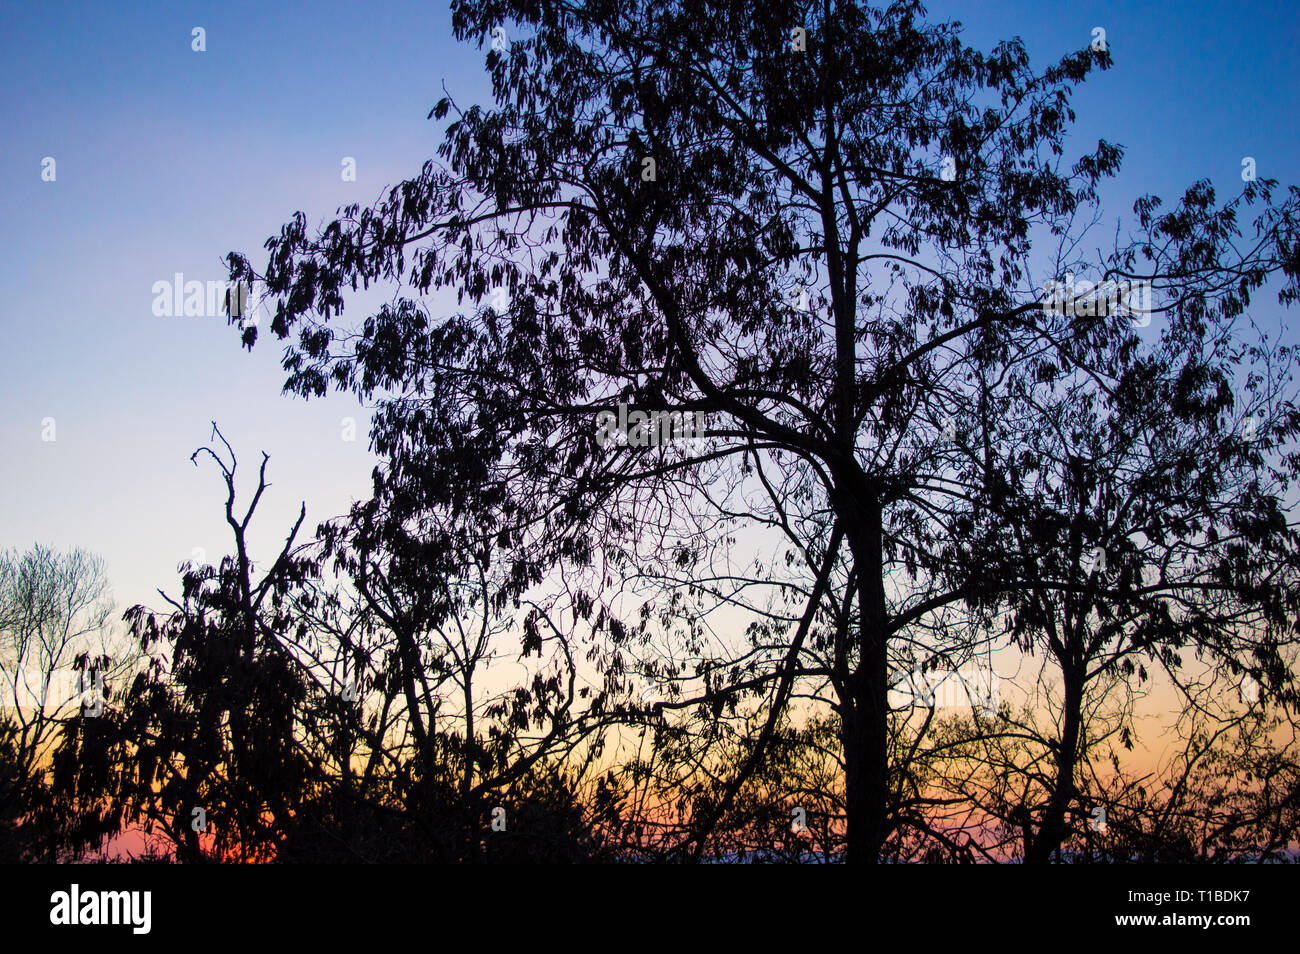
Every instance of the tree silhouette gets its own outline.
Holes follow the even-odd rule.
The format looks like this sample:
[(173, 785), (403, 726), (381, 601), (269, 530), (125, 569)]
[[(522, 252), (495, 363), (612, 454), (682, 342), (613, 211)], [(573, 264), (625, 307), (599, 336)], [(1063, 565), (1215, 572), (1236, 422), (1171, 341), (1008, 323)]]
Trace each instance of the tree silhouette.
[[(947, 440), (953, 425), (984, 431), (1008, 369), (1031, 361), (1093, 363), (1114, 340), (1114, 326), (1042, 308), (1040, 268), (1151, 281), (1167, 300), (1217, 289), (1226, 314), (1279, 271), (1295, 297), (1295, 203), (1270, 207), (1272, 182), (1252, 183), (1247, 199), (1264, 204), (1257, 242), (1240, 253), (1231, 242), (1236, 213), (1194, 186), (1173, 217), (1152, 217), (1153, 199), (1143, 199), (1133, 244), (1094, 264), (1069, 257), (1100, 181), (1118, 168), (1121, 149), (1104, 141), (1063, 169), (1072, 86), (1111, 61), (1107, 52), (1088, 48), (1036, 72), (1018, 40), (981, 53), (962, 44), (955, 26), (922, 23), (919, 4), (695, 3), (455, 3), (456, 36), (481, 42), (506, 19), (519, 38), (487, 55), (496, 105), (460, 110), (448, 96), (430, 114), (449, 122), (439, 156), (371, 208), (351, 206), (313, 235), (300, 213), (267, 242), (268, 262), (260, 275), (244, 255), (229, 255), (232, 280), (262, 280), (277, 302), (270, 332), (286, 340), (287, 390), (311, 397), (334, 387), (379, 401), (371, 442), (384, 461), (377, 494), (410, 510), (467, 513), (503, 553), (512, 594), (563, 570), (606, 584), (600, 558), (673, 533), (684, 570), (710, 545), (708, 513), (736, 516), (736, 501), (710, 501), (706, 486), (720, 472), (761, 492), (737, 516), (783, 522), (805, 577), (806, 611), (744, 668), (745, 650), (704, 659), (676, 674), (702, 704), (761, 689), (775, 726), (797, 675), (826, 681), (841, 730), (849, 859), (875, 860), (896, 826), (891, 797), (889, 671), (912, 648), (914, 633), (952, 606), (993, 604), (1014, 582), (989, 571), (977, 552), (1004, 486), (988, 460), (970, 462)], [(598, 439), (597, 416), (622, 401), (641, 409), (709, 413), (704, 449), (644, 440), (644, 430), (610, 446)], [(420, 296), (453, 289), (465, 312), (400, 293), (349, 335), (339, 324), (348, 289), (390, 282)], [(799, 667), (800, 654), (824, 598), (851, 608), (847, 625), (830, 627), (829, 667)], [(692, 834), (698, 842), (715, 820), (706, 816)]]
[[(594, 860), (608, 856), (608, 833), (618, 831), (618, 815), (592, 795), (582, 763), (572, 758), (602, 721), (569, 716), (576, 694), (571, 647), (559, 629), (542, 636), (537, 605), (524, 616), (525, 645), (546, 656), (529, 681), (485, 696), (474, 692), (473, 675), (489, 676), (488, 637), (514, 625), (501, 611), (499, 591), (480, 573), (464, 594), (475, 559), (445, 536), (430, 534), (426, 551), (415, 536), (385, 536), (380, 551), (372, 506), (321, 527), (318, 541), (298, 542), (305, 507), (265, 572), (258, 573), (249, 550), (249, 529), (268, 485), (265, 454), (248, 504), (237, 507), (237, 456), (214, 424), (214, 445), (196, 450), (193, 460), (212, 459), (223, 478), (233, 551), (216, 566), (182, 565), (182, 593), (165, 615), (136, 605), (125, 615), (149, 662), (99, 719), (80, 720), (65, 729), (52, 761), (55, 814), (96, 833), (143, 829), (151, 852), (180, 861), (377, 862)], [(341, 577), (331, 582), (325, 570), (331, 561)], [(466, 634), (476, 614), (481, 628)]]
[(258, 578), (248, 547), (248, 528), (266, 488), (266, 455), (262, 460), (255, 491), (242, 515), (236, 509), (237, 458), (214, 424), (213, 437), (221, 446), (200, 448), (191, 459), (209, 456), (219, 469), (227, 491), (224, 508), (235, 551), (216, 567), (183, 565), (182, 592), (166, 616), (135, 605), (124, 615), (150, 664), (120, 693), (119, 704), (93, 730), (66, 734), (55, 760), (56, 788), (68, 798), (106, 798), (117, 806), (126, 824), (162, 832), (182, 861), (253, 859), (271, 857), (311, 779), (314, 755), (298, 746), (297, 721), (308, 688), (280, 638), (293, 622), (283, 610), (285, 592), (314, 571), (311, 562), (293, 553), (305, 508), (269, 569)]
[(92, 731), (114, 683), (130, 673), (135, 661), (108, 624), (113, 604), (103, 560), (79, 548), (62, 553), (38, 544), (25, 552), (0, 552), (0, 818), (4, 827), (5, 855), (12, 860), (59, 860), (92, 844), (117, 825), (111, 810), (79, 815), (60, 811), (52, 797), (49, 775), (51, 757), (65, 732)]
[[(1296, 522), (1292, 497), (1297, 427), (1292, 353), (1233, 333), (1241, 289), (1193, 294), (1193, 281), (1165, 312), (1158, 342), (1148, 346), (1107, 316), (1079, 317), (1078, 326), (1110, 324), (1095, 359), (1065, 353), (1069, 366), (1053, 366), (1054, 359), (1027, 366), (992, 414), (999, 424), (982, 430), (971, 454), (998, 473), (1003, 484), (992, 498), (982, 542), (986, 572), (1005, 576), (987, 591), (1005, 593), (1009, 638), (1023, 649), (1040, 649), (1060, 676), (1058, 724), (1044, 745), (1054, 766), (1045, 783), (1026, 860), (1044, 862), (1059, 846), (1079, 797), (1075, 784), (1078, 761), (1104, 723), (1097, 710), (1129, 681), (1137, 687), (1162, 668), (1182, 691), (1186, 705), (1205, 708), (1194, 696), (1203, 664), (1219, 675), (1214, 690), (1236, 696), (1241, 679), (1250, 678), (1271, 701), (1293, 711), (1297, 698), (1289, 662), (1300, 605), (1296, 601)], [(1115, 729), (1131, 747), (1133, 724), (1125, 718)], [(1184, 670), (1189, 650), (1199, 659)]]

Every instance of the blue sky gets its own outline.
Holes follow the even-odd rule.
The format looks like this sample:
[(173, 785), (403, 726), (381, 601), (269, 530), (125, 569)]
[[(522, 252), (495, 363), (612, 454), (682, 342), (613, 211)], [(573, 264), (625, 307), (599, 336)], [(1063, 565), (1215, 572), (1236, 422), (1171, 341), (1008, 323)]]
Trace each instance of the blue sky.
[[(104, 556), (121, 605), (158, 601), (154, 588), (176, 591), (176, 564), (201, 546), (212, 560), (228, 547), (218, 473), (188, 461), (216, 420), (241, 457), (243, 477), (253, 477), (261, 450), (269, 453), (272, 484), (254, 536), (255, 552), (268, 554), (306, 500), (309, 529), (366, 493), (373, 461), (366, 449), (364, 411), (342, 397), (309, 404), (281, 396), (280, 349), (267, 338), (249, 355), (221, 318), (154, 316), (152, 284), (181, 272), (187, 280), (222, 280), (221, 258), (230, 250), (247, 251), (261, 267), (261, 243), (299, 208), (315, 223), (344, 203), (371, 202), (433, 154), (439, 127), (425, 116), (446, 85), (460, 104), (488, 101), (482, 51), (451, 39), (448, 8), (440, 3), (5, 4), (0, 11), (0, 110), (6, 118), (0, 170), (0, 546), (83, 546)], [(1075, 95), (1077, 151), (1103, 137), (1127, 147), (1123, 172), (1105, 188), (1107, 214), (1125, 214), (1138, 194), (1154, 191), (1170, 203), (1194, 180), (1208, 176), (1225, 196), (1240, 189), (1241, 159), (1253, 155), (1260, 175), (1300, 183), (1300, 136), (1294, 119), (1300, 13), (1286, 3), (1064, 4), (1010, 1), (930, 4), (931, 17), (962, 20), (968, 42), (981, 48), (1018, 34), (1039, 66), (1088, 43), (1096, 26), (1104, 27), (1117, 66), (1087, 83)], [(358, 441), (340, 438), (344, 416), (358, 418)], [(357, 159), (357, 182), (340, 181), (344, 156)], [(206, 52), (191, 51), (191, 29), (206, 29)], [(42, 158), (56, 159), (56, 181), (41, 181)], [(54, 418), (56, 441), (42, 441), (45, 419)]]

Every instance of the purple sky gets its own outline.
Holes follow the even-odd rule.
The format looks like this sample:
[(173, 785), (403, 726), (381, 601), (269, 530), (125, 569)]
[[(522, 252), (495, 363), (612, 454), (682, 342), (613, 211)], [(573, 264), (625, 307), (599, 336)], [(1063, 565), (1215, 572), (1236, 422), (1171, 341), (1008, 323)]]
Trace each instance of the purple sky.
[[(254, 533), (255, 556), (276, 547), (305, 499), (310, 529), (368, 491), (365, 410), (340, 397), (308, 404), (281, 396), (280, 348), (266, 337), (250, 356), (221, 317), (155, 317), (152, 308), (155, 281), (224, 279), (221, 258), (230, 250), (246, 251), (262, 267), (261, 243), (299, 208), (315, 224), (346, 202), (370, 203), (433, 154), (440, 125), (425, 118), (444, 82), (460, 104), (488, 101), (482, 51), (453, 42), (447, 8), (437, 3), (5, 4), (0, 11), (0, 106), (7, 123), (0, 155), (0, 408), (0, 547), (83, 546), (104, 556), (120, 603), (159, 602), (153, 589), (177, 590), (176, 564), (201, 546), (213, 560), (228, 547), (219, 474), (188, 460), (216, 420), (241, 457), (241, 475), (253, 479), (261, 451), (271, 454), (271, 489)], [(1240, 189), (1241, 159), (1253, 155), (1260, 175), (1300, 183), (1300, 137), (1294, 120), (1300, 14), (1286, 3), (1066, 4), (1020, 1), (930, 5), (933, 18), (957, 17), (967, 25), (966, 41), (982, 48), (1019, 34), (1038, 66), (1089, 43), (1094, 26), (1104, 26), (1117, 65), (1077, 91), (1076, 151), (1102, 137), (1127, 147), (1124, 170), (1105, 190), (1109, 218), (1127, 214), (1136, 195), (1153, 191), (1170, 203), (1195, 179), (1210, 177), (1224, 198)], [(357, 417), (358, 441), (341, 440), (341, 418)], [(1278, 306), (1265, 299), (1259, 312), (1263, 325), (1277, 325)], [(357, 182), (341, 181), (341, 162), (356, 158)], [(206, 29), (206, 52), (191, 50), (192, 28)], [(42, 181), (42, 159), (55, 158), (57, 180)], [(46, 418), (53, 418), (56, 441), (41, 440)]]

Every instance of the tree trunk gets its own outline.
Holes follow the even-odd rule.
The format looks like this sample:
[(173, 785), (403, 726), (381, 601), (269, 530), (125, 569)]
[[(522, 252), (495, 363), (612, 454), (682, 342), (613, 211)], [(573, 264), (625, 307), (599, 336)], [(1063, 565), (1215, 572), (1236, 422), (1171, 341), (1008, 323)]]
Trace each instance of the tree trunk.
[(1082, 672), (1067, 661), (1063, 667), (1064, 681), (1064, 706), (1062, 730), (1056, 757), (1056, 771), (1051, 795), (1037, 834), (1028, 847), (1025, 860), (1026, 864), (1047, 864), (1059, 849), (1066, 833), (1066, 817), (1075, 796), (1074, 780), (1078, 757), (1082, 700)]
[[(845, 762), (846, 826), (847, 862), (876, 863), (888, 833), (888, 730), (886, 632), (887, 616), (883, 582), (882, 539), (882, 511), (877, 498), (844, 493), (836, 504), (844, 521), (857, 575), (857, 627), (850, 627), (851, 646), (844, 647), (844, 659), (836, 661), (842, 673), (840, 691), (841, 737)], [(847, 657), (853, 648), (858, 656), (854, 666)]]

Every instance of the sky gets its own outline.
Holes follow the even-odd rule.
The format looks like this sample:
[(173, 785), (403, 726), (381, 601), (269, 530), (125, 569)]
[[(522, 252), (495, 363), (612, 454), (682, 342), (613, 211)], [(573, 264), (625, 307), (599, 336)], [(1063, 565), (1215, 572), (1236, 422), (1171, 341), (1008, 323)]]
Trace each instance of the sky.
[[(260, 245), (299, 209), (316, 225), (347, 202), (372, 203), (434, 154), (440, 125), (425, 117), (446, 88), (462, 106), (489, 101), (483, 50), (453, 40), (448, 7), (440, 3), (6, 3), (0, 9), (0, 224), (0, 547), (81, 546), (103, 556), (121, 608), (140, 602), (162, 605), (155, 590), (177, 591), (177, 564), (198, 554), (214, 560), (229, 547), (220, 476), (210, 463), (189, 461), (216, 421), (240, 458), (240, 492), (250, 493), (262, 451), (270, 455), (268, 493), (252, 533), (255, 555), (271, 556), (305, 501), (307, 531), (366, 495), (374, 461), (366, 446), (366, 410), (343, 396), (309, 403), (282, 395), (281, 347), (266, 336), (250, 355), (221, 316), (155, 316), (155, 282), (225, 280), (221, 261), (229, 250), (248, 252), (256, 268), (266, 263)], [(1127, 214), (1136, 196), (1152, 191), (1171, 203), (1191, 181), (1209, 177), (1224, 197), (1239, 190), (1243, 157), (1254, 157), (1259, 176), (1300, 183), (1300, 138), (1294, 118), (1300, 14), (1287, 2), (1091, 4), (1010, 1), (930, 4), (932, 18), (962, 20), (967, 43), (983, 48), (1019, 35), (1039, 67), (1089, 43), (1100, 26), (1117, 64), (1076, 91), (1075, 147), (1082, 152), (1102, 137), (1126, 146), (1123, 171), (1102, 191), (1109, 216)], [(343, 440), (346, 417), (356, 418), (357, 441)], [(356, 181), (342, 180), (346, 157), (356, 160)], [(205, 51), (192, 50), (195, 27), (203, 28)], [(42, 177), (53, 157), (54, 181)]]

